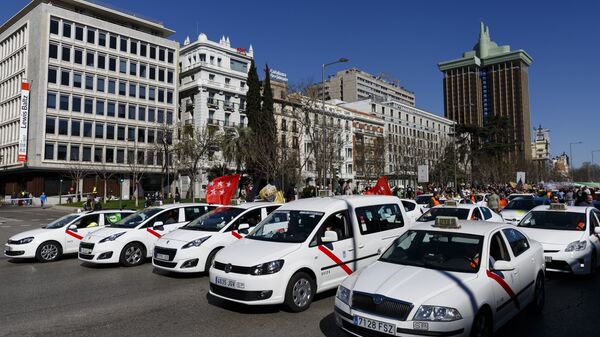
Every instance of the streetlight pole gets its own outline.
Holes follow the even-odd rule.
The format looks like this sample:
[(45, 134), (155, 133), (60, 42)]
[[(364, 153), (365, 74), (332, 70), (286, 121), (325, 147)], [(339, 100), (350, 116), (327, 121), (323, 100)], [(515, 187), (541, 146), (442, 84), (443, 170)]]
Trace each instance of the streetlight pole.
[(570, 151), (569, 159), (569, 163), (571, 174), (571, 176), (572, 182), (574, 177), (573, 172), (573, 162), (572, 149), (572, 145), (576, 145), (584, 143), (581, 141), (576, 141), (578, 142), (573, 142), (569, 143)]
[[(321, 91), (322, 109), (323, 115), (325, 112), (325, 68), (328, 66), (333, 65), (339, 63), (345, 63), (349, 61), (349, 59), (345, 58), (341, 57), (343, 58), (340, 58), (336, 61), (324, 64), (322, 64), (322, 76)], [(324, 172), (323, 179), (323, 186), (325, 186), (325, 178), (326, 172)], [(326, 128), (324, 128), (324, 132), (326, 132)]]

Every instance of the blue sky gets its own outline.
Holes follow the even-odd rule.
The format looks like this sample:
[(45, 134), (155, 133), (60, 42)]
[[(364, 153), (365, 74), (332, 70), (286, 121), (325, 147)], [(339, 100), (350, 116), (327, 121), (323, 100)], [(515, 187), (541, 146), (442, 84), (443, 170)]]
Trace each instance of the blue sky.
[[(600, 108), (592, 101), (600, 95), (600, 68), (597, 64), (600, 56), (600, 26), (597, 22), (600, 4), (594, 1), (440, 1), (358, 1), (354, 0), (338, 1), (263, 1), (119, 0), (103, 0), (103, 2), (162, 21), (177, 32), (172, 38), (182, 43), (187, 34), (194, 40), (198, 32), (205, 32), (211, 40), (218, 40), (222, 35), (229, 36), (233, 47), (246, 47), (253, 45), (257, 63), (261, 65), (268, 62), (270, 66), (287, 73), (291, 83), (320, 80), (320, 65), (343, 57), (351, 59), (349, 63), (328, 68), (329, 74), (346, 67), (357, 67), (374, 74), (383, 72), (400, 80), (401, 85), (416, 93), (418, 107), (443, 115), (442, 75), (437, 68), (438, 62), (457, 58), (476, 44), (481, 19), (489, 26), (492, 39), (499, 44), (508, 44), (514, 49), (524, 49), (534, 58), (530, 71), (531, 126), (542, 125), (551, 130), (551, 150), (553, 154), (569, 152), (569, 142), (582, 141), (581, 145), (573, 145), (574, 165), (591, 160), (591, 150), (600, 149)], [(1, 1), (0, 18), (4, 22), (26, 4), (28, 0)], [(600, 153), (595, 153), (596, 162), (600, 164)]]

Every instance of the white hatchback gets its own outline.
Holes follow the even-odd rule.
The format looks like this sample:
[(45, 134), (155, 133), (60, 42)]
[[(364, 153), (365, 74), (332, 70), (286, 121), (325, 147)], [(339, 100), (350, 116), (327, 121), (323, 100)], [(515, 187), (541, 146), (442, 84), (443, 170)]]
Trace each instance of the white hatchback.
[(254, 305), (284, 303), (288, 310), (296, 312), (308, 309), (315, 294), (334, 288), (348, 275), (367, 266), (376, 259), (392, 240), (403, 233), (413, 223), (408, 220), (400, 199), (392, 196), (345, 196), (339, 197), (302, 199), (285, 204), (262, 221), (249, 235), (218, 252), (210, 272), (210, 294), (227, 300)]
[(221, 249), (243, 238), (255, 226), (270, 213), (282, 205), (265, 202), (253, 202), (234, 206), (222, 206), (192, 221), (186, 225), (163, 236), (156, 242), (152, 262), (156, 268), (174, 272), (189, 273), (208, 271), (217, 252)]
[(35, 258), (41, 262), (50, 262), (59, 259), (63, 254), (76, 253), (81, 239), (87, 234), (102, 228), (106, 225), (114, 224), (135, 211), (127, 210), (102, 210), (100, 211), (94, 211), (68, 214), (40, 228), (23, 232), (10, 237), (5, 245), (4, 253), (6, 257), (15, 258)]
[(124, 266), (135, 266), (143, 263), (147, 257), (151, 257), (155, 242), (163, 235), (182, 226), (217, 207), (217, 205), (199, 204), (175, 204), (148, 208), (133, 214), (116, 223), (85, 236), (79, 245), (79, 259), (86, 262), (102, 264), (113, 263), (120, 263)]

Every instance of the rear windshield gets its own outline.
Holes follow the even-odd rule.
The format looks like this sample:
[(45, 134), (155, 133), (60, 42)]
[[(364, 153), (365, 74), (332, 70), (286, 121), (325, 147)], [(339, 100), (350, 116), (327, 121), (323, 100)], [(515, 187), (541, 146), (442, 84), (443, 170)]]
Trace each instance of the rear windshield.
[(430, 196), (417, 196), (415, 201), (416, 201), (417, 204), (429, 204), (430, 200), (431, 200), (432, 196), (428, 195)]
[(467, 220), (469, 213), (469, 209), (462, 208), (446, 207), (436, 207), (431, 209), (425, 213), (416, 220), (419, 222), (424, 222), (433, 221), (439, 216), (445, 216), (456, 217), (460, 220)]
[(533, 211), (524, 217), (518, 226), (520, 227), (542, 229), (574, 231), (584, 231), (586, 227), (585, 213), (566, 212), (554, 211)]
[(507, 205), (504, 209), (507, 210), (524, 210), (528, 211), (532, 209), (537, 206), (542, 204), (542, 201), (533, 199), (518, 198), (509, 202)]

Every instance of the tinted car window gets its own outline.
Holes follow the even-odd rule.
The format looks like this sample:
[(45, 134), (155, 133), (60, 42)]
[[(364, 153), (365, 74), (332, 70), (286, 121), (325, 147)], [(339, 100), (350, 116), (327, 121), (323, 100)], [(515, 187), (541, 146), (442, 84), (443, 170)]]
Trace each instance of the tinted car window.
[(214, 209), (214, 207), (204, 206), (196, 206), (192, 207), (186, 207), (184, 210), (185, 221), (190, 221), (194, 220), (212, 209)]
[(485, 207), (482, 207), (480, 208), (483, 214), (485, 220), (492, 218), (492, 214), (490, 210), (489, 209)]
[(385, 205), (378, 205), (362, 207), (358, 207), (355, 212), (358, 220), (360, 230), (362, 234), (369, 234), (397, 228), (405, 226), (400, 208), (397, 204), (387, 204)]
[(527, 239), (523, 234), (518, 231), (514, 229), (508, 228), (510, 229), (504, 229), (503, 232), (506, 237), (513, 252), (514, 256), (519, 256), (524, 252), (529, 249), (530, 245)]
[(76, 222), (73, 224), (76, 224), (78, 229), (85, 228), (90, 228), (99, 226), (99, 214), (93, 214), (91, 215), (85, 216), (80, 219)]
[(424, 222), (433, 221), (439, 216), (447, 216), (456, 217), (460, 220), (467, 220), (470, 211), (466, 208), (446, 207), (435, 207), (432, 208), (417, 219), (418, 222)]
[(403, 200), (402, 202), (403, 206), (407, 212), (413, 211), (416, 207), (416, 204), (412, 203), (413, 202), (405, 201)]

